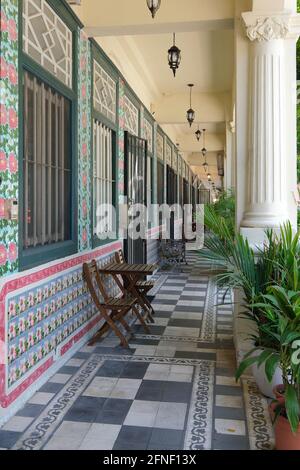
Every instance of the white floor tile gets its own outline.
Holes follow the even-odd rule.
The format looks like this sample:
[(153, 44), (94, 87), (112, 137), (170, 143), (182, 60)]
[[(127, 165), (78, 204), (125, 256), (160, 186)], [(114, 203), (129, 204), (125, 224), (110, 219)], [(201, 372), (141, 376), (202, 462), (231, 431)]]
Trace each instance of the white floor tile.
[(24, 432), (27, 427), (31, 424), (34, 418), (29, 417), (13, 416), (2, 428), (2, 430), (6, 431), (23, 432)]
[(112, 450), (121, 428), (121, 425), (103, 424), (93, 423), (90, 428), (82, 442), (78, 450)]
[(219, 419), (215, 419), (215, 428), (216, 432), (220, 434), (233, 435), (245, 436), (246, 432), (246, 429), (245, 422), (241, 420)]
[(69, 374), (58, 374), (60, 373), (56, 374), (52, 377), (49, 380), (49, 382), (61, 384), (64, 384), (73, 376)]
[(159, 406), (158, 412), (155, 420), (154, 427), (159, 428), (165, 429), (164, 428), (176, 430), (183, 430), (184, 428), (186, 413), (187, 409), (187, 405), (182, 403), (175, 403), (161, 402)]
[(240, 383), (236, 381), (235, 377), (219, 376), (217, 376), (216, 379), (216, 384), (218, 385), (231, 386), (235, 386), (239, 387), (240, 385)]
[(133, 402), (124, 422), (124, 425), (130, 426), (153, 427), (155, 422), (158, 411), (161, 402), (137, 400)]
[(53, 398), (55, 394), (54, 393), (38, 392), (33, 396), (33, 397), (29, 399), (28, 403), (41, 405), (45, 405), (49, 403), (52, 398)]
[(164, 336), (184, 336), (189, 337), (198, 338), (200, 333), (200, 329), (196, 328), (192, 328), (174, 327), (166, 327), (165, 331), (164, 332)]
[(216, 395), (216, 406), (222, 407), (237, 408), (242, 408), (243, 406), (243, 402), (242, 397), (238, 396), (228, 395)]
[(118, 378), (99, 377), (95, 377), (91, 383), (86, 389), (83, 394), (85, 396), (97, 397), (101, 397), (105, 398), (109, 397), (118, 380)]
[(118, 379), (118, 380), (112, 391), (111, 390), (110, 398), (127, 399), (134, 399), (141, 384), (142, 380), (136, 379)]
[(78, 422), (64, 421), (55, 433), (44, 447), (45, 450), (77, 450), (87, 433), (91, 425), (90, 423)]

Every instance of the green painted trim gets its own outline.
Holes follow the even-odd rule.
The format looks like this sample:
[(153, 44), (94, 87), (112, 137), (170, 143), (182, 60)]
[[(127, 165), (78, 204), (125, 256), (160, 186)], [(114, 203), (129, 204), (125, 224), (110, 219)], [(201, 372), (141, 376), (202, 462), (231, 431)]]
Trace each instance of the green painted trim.
[[(93, 105), (94, 87), (94, 70), (92, 66), (92, 78), (91, 109), (91, 157), (92, 159), (90, 168), (91, 188), (91, 212), (90, 231), (92, 238), (92, 248), (103, 246), (118, 240), (119, 224), (119, 190), (118, 188), (119, 176), (118, 172), (119, 168), (118, 164), (119, 158), (119, 144), (118, 146), (119, 132), (119, 79), (116, 84), (116, 104), (117, 102), (116, 116), (117, 124), (115, 125), (104, 116), (96, 110), (95, 110)], [(94, 141), (93, 137), (94, 121), (95, 119), (102, 123), (113, 131), (113, 141), (112, 145), (113, 155), (113, 179), (114, 181), (112, 195), (113, 193), (113, 204), (115, 208), (116, 216), (116, 238), (112, 240), (111, 239), (105, 240), (100, 240), (93, 234), (94, 216), (94, 183), (93, 178), (94, 156)], [(92, 60), (93, 58), (93, 44), (92, 46)], [(106, 68), (107, 74), (108, 72)]]
[[(63, 83), (23, 52), (22, 9), (23, 5), (22, 0), (20, 0), (19, 7), (19, 19), (20, 23), (19, 28), (19, 128), (20, 132), (19, 145), (19, 168), (23, 168), (24, 136), (24, 121), (23, 117), (24, 101), (23, 90), (24, 70), (27, 70), (70, 101), (72, 118), (71, 125), (71, 163), (72, 167), (71, 196), (70, 219), (71, 217), (71, 240), (66, 241), (44, 246), (27, 249), (23, 249), (24, 198), (23, 196), (24, 188), (24, 184), (23, 171), (19, 171), (19, 265), (21, 271), (73, 254), (77, 253), (77, 247), (78, 235), (77, 231), (78, 219), (78, 187), (77, 183), (78, 173), (78, 99), (77, 95), (78, 73), (78, 26), (73, 31), (73, 90), (64, 85)], [(60, 17), (64, 19), (63, 13), (63, 8), (60, 12)]]
[(64, 0), (46, 0), (47, 2), (51, 7), (58, 15), (64, 19), (64, 21), (69, 28), (74, 31), (77, 27), (83, 28), (85, 26), (84, 25), (67, 2)]
[(141, 119), (141, 106), (143, 106), (141, 102), (137, 96), (130, 87), (126, 81), (125, 84), (125, 88), (124, 86), (125, 95), (134, 105), (137, 108), (138, 112), (138, 137), (142, 138), (141, 137), (141, 124), (142, 126)]
[[(63, 258), (77, 253), (77, 246), (76, 242), (72, 241), (68, 241), (64, 242), (59, 242), (54, 244), (48, 245), (41, 247), (40, 246), (23, 251), (22, 256), (20, 260), (20, 270), (22, 271), (30, 269), (54, 260)], [(45, 254), (46, 251), (47, 257)]]
[[(118, 124), (118, 87), (119, 79), (117, 70), (110, 65), (112, 64), (107, 63), (106, 57), (104, 57), (100, 49), (96, 47), (94, 42), (91, 40), (91, 49), (92, 57), (91, 55), (92, 65), (92, 109), (92, 115), (94, 115), (94, 118), (98, 120), (108, 127), (116, 131), (118, 127), (117, 122)], [(94, 100), (94, 60), (100, 65), (111, 78), (115, 81), (116, 87), (116, 111), (115, 109), (116, 117), (116, 121), (115, 123), (109, 119), (94, 107), (93, 98)]]

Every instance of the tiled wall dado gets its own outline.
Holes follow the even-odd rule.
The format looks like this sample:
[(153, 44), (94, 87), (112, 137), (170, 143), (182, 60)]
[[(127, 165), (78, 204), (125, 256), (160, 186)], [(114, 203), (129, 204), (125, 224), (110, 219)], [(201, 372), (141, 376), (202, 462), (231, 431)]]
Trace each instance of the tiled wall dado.
[[(96, 258), (100, 264), (106, 263), (121, 246), (121, 243), (117, 242), (84, 254), (74, 256), (50, 265), (5, 279), (0, 288), (0, 341), (2, 346), (0, 359), (0, 420), (6, 409), (17, 401), (22, 399), (22, 395), (40, 378), (49, 373), (51, 369), (58, 361), (62, 362), (64, 354), (75, 349), (81, 339), (86, 340), (99, 325), (99, 316), (94, 306), (91, 298), (82, 279), (82, 266), (83, 262)], [(112, 280), (108, 278), (107, 283), (111, 294), (116, 294), (116, 287), (112, 284)]]

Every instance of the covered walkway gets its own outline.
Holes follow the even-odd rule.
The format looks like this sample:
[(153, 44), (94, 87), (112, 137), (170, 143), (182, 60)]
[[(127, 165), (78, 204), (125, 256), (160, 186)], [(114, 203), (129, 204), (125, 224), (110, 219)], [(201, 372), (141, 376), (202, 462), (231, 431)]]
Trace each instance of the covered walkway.
[(153, 302), (156, 310), (155, 325), (151, 326), (151, 335), (144, 335), (139, 325), (135, 325), (135, 336), (130, 342), (130, 350), (121, 348), (116, 338), (110, 335), (94, 346), (84, 346), (50, 379), (0, 431), (1, 446), (8, 449), (102, 450), (139, 450), (262, 449), (273, 449), (273, 434), (266, 401), (257, 390), (253, 379), (245, 377), (241, 384), (236, 384), (234, 376), (236, 363), (232, 332), (233, 324), (231, 294), (217, 289), (213, 275), (213, 268), (204, 263), (198, 253), (189, 251), (188, 264), (180, 273), (176, 270), (158, 273)]

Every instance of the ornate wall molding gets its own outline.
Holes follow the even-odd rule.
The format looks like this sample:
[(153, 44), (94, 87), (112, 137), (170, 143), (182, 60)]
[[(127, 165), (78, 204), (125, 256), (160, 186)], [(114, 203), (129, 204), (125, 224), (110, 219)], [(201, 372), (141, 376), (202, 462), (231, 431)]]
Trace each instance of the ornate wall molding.
[(285, 39), (290, 31), (290, 17), (286, 15), (284, 16), (258, 17), (251, 14), (244, 14), (243, 17), (245, 24), (247, 37), (252, 41), (259, 41), (257, 42), (269, 41), (277, 39)]

